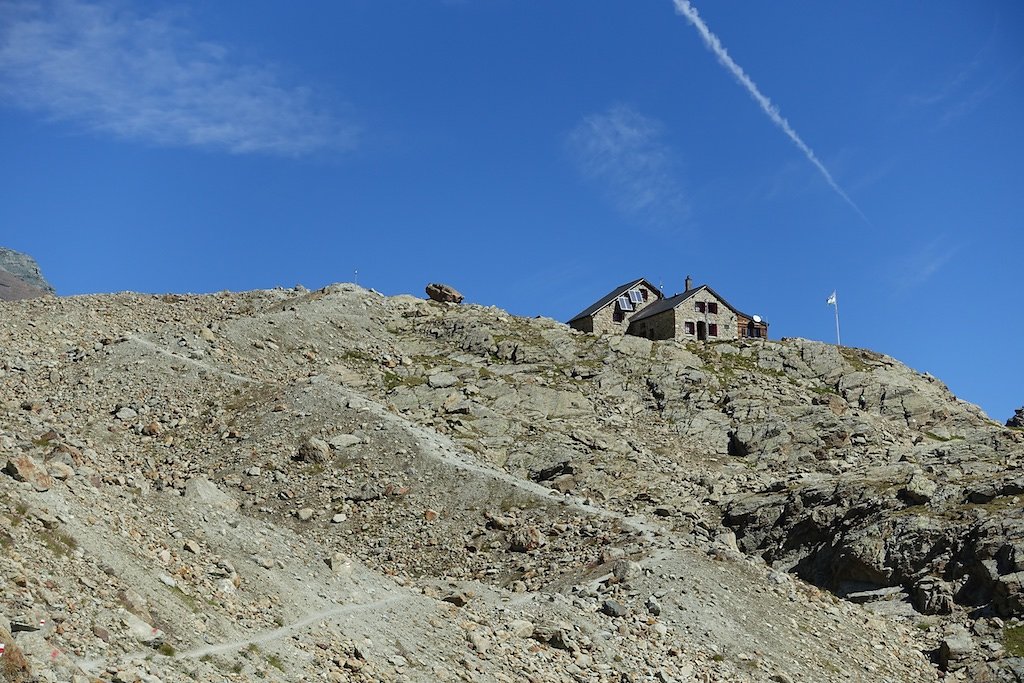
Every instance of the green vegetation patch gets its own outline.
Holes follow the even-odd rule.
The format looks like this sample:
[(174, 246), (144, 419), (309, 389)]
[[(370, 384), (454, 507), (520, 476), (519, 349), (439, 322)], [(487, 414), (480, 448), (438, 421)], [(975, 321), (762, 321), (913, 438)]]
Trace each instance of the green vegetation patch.
[(65, 556), (78, 547), (77, 541), (72, 536), (58, 531), (46, 530), (39, 534), (42, 541), (53, 554), (59, 556)]
[(177, 586), (167, 587), (167, 590), (172, 593), (175, 597), (190, 608), (193, 613), (197, 613), (201, 611), (201, 606), (195, 597), (183, 592), (181, 588)]
[(1024, 625), (1005, 629), (1003, 635), (1003, 644), (1006, 651), (1011, 657), (1024, 657)]
[(234, 411), (251, 408), (258, 408), (279, 399), (281, 388), (275, 383), (263, 383), (250, 388), (244, 389), (235, 388), (230, 397), (225, 400), (224, 405), (226, 409)]
[(341, 360), (348, 361), (355, 364), (376, 364), (377, 360), (368, 352), (358, 349), (347, 349), (341, 353), (339, 357)]
[(948, 437), (944, 437), (929, 431), (924, 431), (923, 434), (927, 437), (933, 440), (941, 442), (946, 442), (960, 440), (964, 440), (964, 437), (956, 435)]
[(870, 360), (879, 361), (881, 356), (865, 350), (846, 347), (841, 347), (840, 351), (846, 362), (854, 368), (854, 370), (864, 372), (871, 372), (877, 365), (868, 361)]
[(713, 373), (723, 385), (732, 385), (741, 373), (749, 374), (757, 374), (787, 381), (793, 385), (795, 381), (783, 371), (764, 367), (758, 364), (756, 357), (730, 353), (724, 353), (716, 354), (706, 353), (701, 356), (705, 363), (704, 370)]
[(385, 371), (383, 374), (383, 386), (386, 391), (390, 391), (400, 386), (413, 387), (419, 386), (426, 383), (426, 379), (420, 375), (403, 376), (391, 371)]

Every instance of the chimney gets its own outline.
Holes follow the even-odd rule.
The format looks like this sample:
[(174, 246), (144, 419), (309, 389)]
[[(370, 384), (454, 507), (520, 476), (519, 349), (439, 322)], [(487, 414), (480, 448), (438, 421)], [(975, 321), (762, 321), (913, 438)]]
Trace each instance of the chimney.
[(683, 291), (688, 291), (693, 288), (692, 287), (692, 279), (688, 274), (685, 279), (685, 290)]

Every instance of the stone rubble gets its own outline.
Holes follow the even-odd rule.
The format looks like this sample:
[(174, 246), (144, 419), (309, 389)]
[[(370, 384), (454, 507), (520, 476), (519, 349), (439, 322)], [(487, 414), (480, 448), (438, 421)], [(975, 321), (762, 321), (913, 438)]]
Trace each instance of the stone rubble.
[(108, 295), (1, 303), (0, 394), (0, 672), (12, 681), (662, 681), (837, 681), (1020, 680), (1022, 628), (1024, 432), (995, 424), (936, 381), (877, 354), (799, 340), (703, 345), (584, 335), (549, 320), (516, 318), (495, 308), (386, 297), (349, 284), (312, 291), (299, 289), (205, 295)]

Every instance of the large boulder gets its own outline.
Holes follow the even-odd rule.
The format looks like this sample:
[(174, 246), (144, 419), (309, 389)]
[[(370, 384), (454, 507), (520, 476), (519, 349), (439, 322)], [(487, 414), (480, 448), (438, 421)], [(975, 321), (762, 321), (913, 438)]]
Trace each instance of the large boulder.
[(185, 487), (185, 496), (191, 503), (199, 503), (212, 508), (217, 508), (231, 512), (237, 510), (240, 503), (230, 495), (222, 490), (215, 484), (204, 477), (200, 476), (187, 480)]
[(303, 462), (315, 464), (321, 464), (327, 462), (331, 459), (331, 449), (329, 444), (323, 440), (316, 437), (310, 437), (300, 445), (293, 459)]
[(37, 462), (28, 455), (20, 454), (10, 458), (3, 470), (7, 474), (16, 480), (30, 483), (38, 492), (46, 492), (53, 484), (53, 480), (43, 464)]
[(448, 285), (440, 283), (431, 283), (426, 286), (426, 294), (433, 300), (444, 303), (460, 303), (465, 299), (459, 291)]
[(1016, 410), (1014, 416), (1007, 420), (1006, 426), (1013, 428), (1019, 428), (1024, 429), (1024, 406)]

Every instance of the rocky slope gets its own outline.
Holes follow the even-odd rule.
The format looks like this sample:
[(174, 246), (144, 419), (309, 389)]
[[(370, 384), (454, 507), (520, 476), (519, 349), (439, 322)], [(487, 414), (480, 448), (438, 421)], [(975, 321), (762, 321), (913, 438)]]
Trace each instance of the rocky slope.
[(9, 680), (89, 681), (355, 680), (576, 681), (897, 681), (1022, 679), (1022, 431), (995, 424), (936, 381), (877, 354), (798, 340), (701, 346), (579, 334), (552, 320), (517, 318), (495, 308), (442, 304), (337, 285), (319, 291), (283, 290), (202, 296), (101, 296), (2, 303), (0, 368), (0, 610), (1, 670)]
[(0, 300), (15, 300), (55, 294), (55, 290), (45, 279), (36, 261), (30, 256), (0, 246)]

